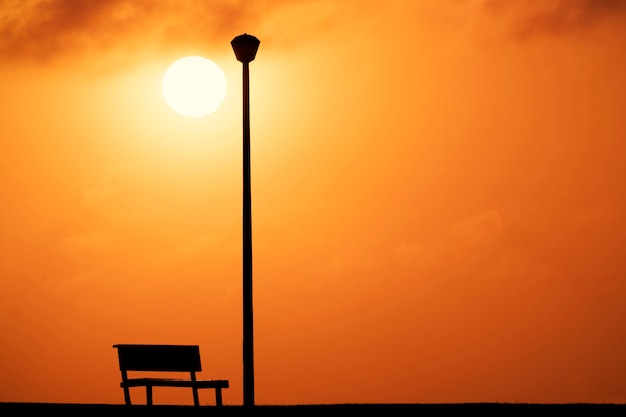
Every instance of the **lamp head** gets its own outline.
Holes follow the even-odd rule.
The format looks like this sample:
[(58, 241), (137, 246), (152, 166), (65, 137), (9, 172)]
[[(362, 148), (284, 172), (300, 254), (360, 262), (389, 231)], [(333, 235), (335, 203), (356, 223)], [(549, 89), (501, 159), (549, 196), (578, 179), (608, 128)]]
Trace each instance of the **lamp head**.
[(257, 38), (251, 35), (245, 33), (234, 38), (231, 42), (231, 44), (235, 53), (237, 60), (243, 63), (248, 63), (255, 59), (256, 53), (258, 49), (260, 42)]

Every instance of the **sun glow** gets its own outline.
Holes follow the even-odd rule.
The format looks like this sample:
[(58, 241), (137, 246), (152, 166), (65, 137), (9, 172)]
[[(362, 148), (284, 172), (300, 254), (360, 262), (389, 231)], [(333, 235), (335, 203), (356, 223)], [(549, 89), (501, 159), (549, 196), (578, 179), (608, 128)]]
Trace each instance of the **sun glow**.
[(165, 101), (172, 110), (186, 117), (197, 118), (205, 116), (217, 110), (223, 102), (226, 96), (227, 84), (225, 76), (220, 67), (212, 61), (206, 58), (198, 56), (187, 56), (172, 63), (165, 72), (162, 79), (162, 94)]

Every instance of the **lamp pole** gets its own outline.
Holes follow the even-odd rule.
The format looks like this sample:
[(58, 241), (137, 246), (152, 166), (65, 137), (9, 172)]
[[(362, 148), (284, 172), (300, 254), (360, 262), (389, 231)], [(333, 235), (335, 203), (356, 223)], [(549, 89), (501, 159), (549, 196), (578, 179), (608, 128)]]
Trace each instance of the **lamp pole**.
[(251, 202), (250, 155), (249, 73), (249, 63), (255, 58), (260, 42), (256, 37), (244, 33), (234, 38), (231, 42), (236, 57), (243, 65), (243, 402), (244, 406), (254, 406), (254, 375), (253, 310), (252, 269), (252, 237)]

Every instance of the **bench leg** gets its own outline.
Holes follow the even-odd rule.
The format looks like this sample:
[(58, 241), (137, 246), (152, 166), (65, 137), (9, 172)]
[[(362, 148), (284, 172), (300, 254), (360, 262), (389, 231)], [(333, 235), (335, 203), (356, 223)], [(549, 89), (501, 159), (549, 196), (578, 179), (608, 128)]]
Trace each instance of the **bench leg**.
[(146, 401), (149, 406), (153, 405), (152, 392), (152, 386), (150, 385), (146, 385)]
[(196, 386), (194, 386), (192, 387), (193, 395), (194, 405), (197, 406), (199, 406), (199, 401), (198, 390)]
[(123, 387), (125, 402), (126, 405), (131, 405), (131, 400), (130, 396), (129, 387), (125, 386)]
[(216, 391), (216, 406), (222, 406), (222, 391), (221, 387), (219, 387), (215, 389)]

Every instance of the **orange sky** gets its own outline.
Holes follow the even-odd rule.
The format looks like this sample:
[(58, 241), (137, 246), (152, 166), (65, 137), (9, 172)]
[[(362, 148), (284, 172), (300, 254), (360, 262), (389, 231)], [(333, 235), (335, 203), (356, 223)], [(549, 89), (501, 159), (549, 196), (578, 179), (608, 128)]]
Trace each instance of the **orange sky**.
[[(0, 307), (0, 401), (123, 403), (114, 343), (199, 343), (206, 377), (231, 380), (223, 403), (242, 404), (241, 255), (241, 64), (235, 60), (229, 41), (245, 31), (262, 40), (257, 58), (251, 65), (251, 102), (256, 400), (257, 404), (439, 402), (626, 402), (626, 260), (626, 199), (622, 183), (626, 175), (626, 0), (566, 0), (277, 1), (236, 2), (230, 1), (20, 1), (0, 0)], [(160, 95), (160, 77), (172, 60), (191, 54), (207, 56), (223, 68), (228, 80), (227, 100), (218, 111), (202, 119), (186, 119), (169, 110)], [(171, 389), (155, 392), (155, 402), (192, 403), (189, 393)]]

